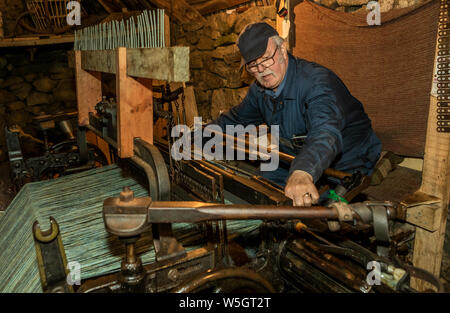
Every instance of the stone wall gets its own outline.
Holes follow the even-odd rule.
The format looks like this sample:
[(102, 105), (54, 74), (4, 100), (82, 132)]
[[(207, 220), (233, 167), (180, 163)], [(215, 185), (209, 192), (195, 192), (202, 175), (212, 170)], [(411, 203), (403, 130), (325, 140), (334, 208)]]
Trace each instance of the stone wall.
[(26, 49), (22, 48), (2, 50), (0, 54), (0, 162), (7, 160), (4, 133), (4, 126), (19, 125), (25, 132), (38, 137), (37, 130), (31, 124), (33, 117), (42, 114), (54, 114), (58, 112), (76, 111), (76, 93), (73, 69), (68, 67), (67, 50), (50, 47), (41, 47), (36, 49)]
[[(366, 7), (368, 3), (373, 0), (313, 0), (317, 3), (334, 10), (344, 12), (356, 12), (362, 10), (366, 11)], [(380, 7), (380, 12), (383, 13), (389, 11), (393, 9), (404, 8), (420, 3), (424, 2), (424, 0), (378, 0)]]
[[(239, 72), (240, 54), (235, 43), (238, 35), (245, 25), (252, 22), (266, 21), (275, 27), (276, 13), (274, 6), (255, 6), (242, 13), (230, 12), (223, 12), (206, 17), (206, 23), (194, 22), (188, 24), (176, 25), (172, 30), (172, 45), (190, 46), (190, 61), (191, 77), (190, 81), (194, 87), (197, 104), (200, 115), (206, 120), (216, 118), (220, 112), (238, 104), (246, 94), (249, 85), (253, 80), (245, 71)], [(361, 10), (366, 11), (367, 3), (371, 0), (313, 0), (317, 3), (334, 10), (345, 12), (357, 12)], [(394, 9), (408, 7), (426, 0), (379, 0), (381, 13)]]
[[(356, 12), (362, 10), (366, 11), (367, 3), (373, 0), (315, 0), (313, 1), (323, 6), (337, 11), (346, 12)], [(409, 7), (416, 4), (424, 2), (426, 0), (378, 0), (378, 3), (380, 3), (380, 12), (383, 13), (389, 11), (393, 9), (400, 9)]]
[(172, 45), (190, 46), (190, 67), (191, 71), (190, 82), (193, 82), (198, 109), (204, 120), (217, 117), (220, 111), (225, 110), (239, 103), (246, 94), (252, 79), (239, 69), (241, 57), (235, 44), (239, 34), (245, 25), (254, 22), (265, 21), (275, 27), (276, 12), (274, 6), (254, 6), (242, 13), (230, 12), (223, 12), (206, 17), (206, 23), (195, 22), (175, 26), (172, 35)]

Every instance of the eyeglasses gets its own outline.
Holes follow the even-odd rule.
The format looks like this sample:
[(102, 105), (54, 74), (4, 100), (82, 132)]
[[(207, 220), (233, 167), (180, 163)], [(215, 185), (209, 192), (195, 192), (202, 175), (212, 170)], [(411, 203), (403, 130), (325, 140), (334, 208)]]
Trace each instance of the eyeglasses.
[(275, 63), (274, 57), (277, 51), (278, 47), (279, 46), (277, 46), (272, 56), (267, 58), (259, 63), (255, 64), (246, 64), (246, 68), (248, 72), (253, 73), (259, 72), (258, 71), (258, 69), (261, 64), (264, 68), (265, 69), (271, 66)]

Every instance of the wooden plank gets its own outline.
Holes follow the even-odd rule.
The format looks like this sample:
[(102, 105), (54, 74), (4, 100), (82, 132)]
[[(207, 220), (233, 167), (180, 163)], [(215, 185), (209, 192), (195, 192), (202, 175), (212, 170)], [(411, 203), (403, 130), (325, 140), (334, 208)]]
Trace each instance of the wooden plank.
[(108, 13), (113, 13), (114, 11), (113, 5), (111, 5), (108, 1), (104, 0), (97, 0)]
[(198, 117), (199, 115), (196, 101), (195, 97), (194, 88), (193, 86), (190, 86), (185, 89), (185, 99), (186, 113), (188, 126), (190, 127), (194, 125), (194, 117)]
[(138, 77), (148, 78), (167, 81), (165, 82), (185, 82), (189, 81), (189, 47), (168, 47), (164, 48), (140, 49), (129, 49), (129, 56), (127, 57), (128, 67), (128, 75)]
[(116, 72), (117, 108), (118, 122), (117, 120), (118, 137), (118, 153), (119, 157), (124, 158), (130, 157), (134, 155), (133, 146), (133, 142), (134, 138), (139, 137), (149, 143), (153, 144), (153, 104), (152, 81), (146, 78), (140, 78), (136, 79), (127, 75), (127, 63), (128, 61), (126, 48), (118, 48), (116, 59)]
[(138, 77), (150, 78), (170, 82), (185, 82), (189, 81), (189, 47), (168, 47), (166, 48), (138, 49), (129, 49), (129, 56), (127, 57), (128, 67), (128, 75)]
[(433, 232), (439, 229), (440, 225), (440, 207), (439, 203), (435, 204), (423, 204), (412, 207), (407, 210), (406, 215), (406, 221), (411, 224), (424, 229), (428, 231)]
[(407, 208), (406, 215), (406, 221), (418, 227), (424, 228), (429, 231), (435, 231), (439, 229), (440, 225), (440, 215), (439, 217), (440, 209), (440, 198), (429, 195), (419, 190), (407, 198), (400, 203)]
[[(194, 92), (194, 88), (193, 86), (189, 86), (185, 88), (184, 89), (184, 95), (185, 97), (184, 102), (186, 118), (186, 125), (191, 128), (194, 124), (194, 117), (198, 117), (199, 116)], [(181, 107), (180, 110), (181, 112)]]
[(205, 18), (194, 8), (188, 4), (185, 0), (175, 0), (177, 1), (169, 0), (148, 0), (153, 4), (160, 8), (162, 8), (166, 10), (168, 14), (175, 18), (178, 21), (182, 23), (187, 23), (192, 21), (201, 22), (206, 22)]
[(170, 20), (170, 19), (166, 12), (164, 15), (164, 30), (165, 46), (167, 47), (171, 47), (171, 43), (170, 28), (171, 27)]
[(102, 100), (101, 81), (101, 73), (97, 72), (90, 72), (82, 69), (81, 63), (81, 51), (75, 51), (75, 62), (76, 84), (77, 103), (78, 109), (78, 122), (80, 126), (85, 126), (89, 124), (89, 112), (94, 112), (95, 105)]
[(30, 46), (49, 45), (56, 44), (60, 44), (74, 42), (74, 35), (65, 35), (63, 36), (59, 36), (57, 37), (53, 36), (49, 38), (32, 37), (28, 38), (4, 38), (0, 40), (0, 47), (11, 47)]
[[(289, 51), (289, 34), (290, 26), (289, 13), (285, 18), (281, 18), (277, 13), (276, 18), (276, 25), (277, 31), (281, 37), (285, 39), (286, 43), (286, 47)], [(288, 0), (281, 0), (280, 3), (280, 8), (286, 7), (287, 8), (289, 7), (287, 1)], [(274, 4), (273, 9), (276, 12), (276, 8)]]
[[(436, 230), (431, 232), (418, 226), (416, 230), (414, 247), (413, 262), (414, 266), (422, 268), (439, 277), (442, 259), (448, 209), (449, 198), (450, 166), (450, 133), (441, 133), (437, 132), (437, 118), (436, 114), (437, 108), (437, 98), (431, 96), (429, 112), (427, 133), (425, 149), (424, 164), (422, 179), (421, 191), (427, 194), (437, 197), (441, 199), (438, 208), (435, 212), (423, 211), (423, 214), (431, 214), (435, 216)], [(417, 279), (411, 279), (411, 286), (421, 291), (431, 288), (429, 284)]]
[(93, 132), (89, 130), (86, 133), (86, 141), (93, 144), (99, 148), (102, 151), (105, 156), (107, 160), (108, 165), (112, 164), (110, 152), (109, 148), (109, 144), (102, 138), (98, 136)]
[(414, 193), (402, 201), (401, 204), (408, 208), (414, 207), (419, 205), (430, 204), (435, 204), (440, 202), (440, 198), (427, 194), (419, 190)]
[(95, 71), (105, 73), (116, 74), (116, 51), (111, 49), (112, 50), (102, 50), (82, 51), (81, 58), (82, 64), (82, 68), (86, 70)]
[(249, 0), (210, 0), (212, 1), (208, 1), (198, 4), (192, 4), (192, 6), (200, 12), (200, 14), (204, 15), (223, 10), (231, 8), (249, 2)]
[[(185, 82), (189, 81), (189, 47), (167, 47), (165, 48), (149, 48), (127, 49), (127, 73), (129, 76), (146, 78), (160, 80), (170, 82)], [(94, 50), (92, 51), (82, 51), (82, 67), (86, 70), (116, 74), (116, 59), (114, 50)]]

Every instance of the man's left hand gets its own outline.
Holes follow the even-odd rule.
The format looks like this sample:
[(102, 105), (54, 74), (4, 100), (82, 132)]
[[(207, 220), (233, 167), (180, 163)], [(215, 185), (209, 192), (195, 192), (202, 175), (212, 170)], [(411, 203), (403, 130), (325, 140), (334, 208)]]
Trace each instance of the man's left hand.
[(312, 176), (308, 173), (300, 170), (295, 170), (290, 176), (287, 182), (285, 189), (285, 195), (293, 200), (293, 206), (310, 206), (318, 202), (319, 198), (319, 194), (314, 184)]

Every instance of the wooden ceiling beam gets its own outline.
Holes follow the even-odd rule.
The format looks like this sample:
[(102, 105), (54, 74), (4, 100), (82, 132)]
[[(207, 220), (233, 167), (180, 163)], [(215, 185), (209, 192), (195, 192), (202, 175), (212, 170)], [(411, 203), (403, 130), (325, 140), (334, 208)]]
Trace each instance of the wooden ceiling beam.
[(199, 5), (195, 5), (195, 8), (203, 15), (204, 15), (233, 7), (246, 3), (251, 2), (248, 0), (212, 0), (202, 3), (197, 4)]
[(121, 7), (114, 3), (110, 0), (97, 0), (101, 5), (108, 13), (121, 12)]
[(193, 21), (206, 22), (205, 18), (204, 18), (200, 12), (190, 5), (184, 0), (148, 0), (153, 4), (160, 8), (165, 9), (167, 14), (172, 16), (176, 20), (182, 23), (187, 23)]

